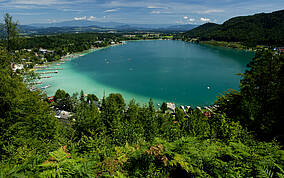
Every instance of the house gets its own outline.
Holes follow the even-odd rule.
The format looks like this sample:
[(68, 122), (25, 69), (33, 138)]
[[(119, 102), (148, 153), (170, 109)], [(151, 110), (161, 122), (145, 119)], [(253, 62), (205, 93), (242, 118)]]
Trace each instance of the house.
[(175, 104), (173, 103), (167, 103), (167, 107), (169, 111), (170, 109), (170, 111), (175, 112)]
[(279, 47), (278, 50), (279, 55), (280, 54), (284, 54), (284, 47)]
[(187, 112), (189, 112), (193, 110), (191, 106), (186, 106), (187, 110)]
[(196, 108), (203, 113), (202, 109), (200, 108), (202, 107), (197, 106)]
[(43, 49), (41, 46), (39, 49), (40, 52), (44, 54), (49, 53), (54, 53), (54, 51), (48, 50), (47, 49)]
[(67, 119), (71, 117), (72, 115), (72, 113), (67, 111), (61, 110), (57, 110), (56, 112), (56, 116), (55, 117), (59, 119)]
[(48, 97), (48, 102), (50, 103), (54, 102), (54, 96), (50, 96), (52, 97)]
[(204, 116), (208, 118), (211, 118), (212, 117), (212, 113), (208, 111), (206, 111), (205, 113), (204, 111)]
[(17, 71), (15, 70), (20, 70), (24, 69), (24, 65), (22, 64), (17, 64), (13, 63), (11, 65), (11, 69), (15, 72)]
[(136, 37), (136, 35), (123, 35), (123, 37), (131, 38)]
[(47, 53), (48, 50), (46, 49), (44, 49), (40, 47), (39, 50), (41, 53)]
[(185, 114), (186, 112), (185, 107), (181, 105), (180, 107), (184, 112)]

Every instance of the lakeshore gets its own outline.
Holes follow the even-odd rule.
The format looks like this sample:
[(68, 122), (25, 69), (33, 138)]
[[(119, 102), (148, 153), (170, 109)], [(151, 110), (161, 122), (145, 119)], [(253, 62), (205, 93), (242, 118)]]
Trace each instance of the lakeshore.
[[(58, 60), (57, 61), (47, 62), (43, 64), (36, 65), (30, 70), (33, 71), (37, 74), (39, 74), (39, 79), (49, 79), (53, 77), (51, 75), (47, 76), (45, 75), (48, 74), (57, 74), (59, 73), (58, 70), (64, 70), (64, 68), (58, 68), (56, 67), (60, 66), (66, 62), (68, 62), (75, 59), (86, 55), (94, 52), (100, 50), (115, 46), (125, 44), (123, 43), (118, 43), (120, 44), (116, 44), (110, 45), (105, 47), (93, 48), (79, 52), (65, 55)], [(33, 86), (32, 89), (33, 90), (39, 89), (40, 90), (46, 89), (52, 86), (50, 85), (45, 85), (46, 81), (41, 81), (43, 80), (39, 81), (33, 82), (33, 85), (39, 85), (39, 87), (37, 87)], [(42, 71), (40, 72), (35, 72), (37, 71)], [(41, 72), (44, 71), (46, 72)]]
[[(247, 64), (253, 55), (248, 52), (218, 47), (212, 47), (205, 45), (198, 45), (180, 41), (166, 40), (150, 40), (145, 41), (128, 41), (126, 45), (120, 46), (113, 48), (105, 48), (96, 52), (91, 52), (82, 56), (76, 55), (77, 60), (72, 60), (62, 64), (64, 70), (59, 72), (50, 79), (46, 79), (47, 83), (52, 86), (45, 90), (48, 96), (52, 96), (57, 89), (63, 89), (71, 94), (82, 90), (86, 93), (94, 93), (100, 98), (111, 93), (121, 93), (128, 103), (133, 98), (140, 104), (146, 104), (151, 97), (155, 104), (166, 102), (172, 102), (178, 105), (204, 106), (213, 104), (218, 94), (223, 92), (230, 88), (238, 90), (238, 84), (240, 77), (234, 74), (242, 72), (245, 70)], [(218, 68), (223, 68), (222, 73)], [(179, 58), (176, 54), (179, 54)]]

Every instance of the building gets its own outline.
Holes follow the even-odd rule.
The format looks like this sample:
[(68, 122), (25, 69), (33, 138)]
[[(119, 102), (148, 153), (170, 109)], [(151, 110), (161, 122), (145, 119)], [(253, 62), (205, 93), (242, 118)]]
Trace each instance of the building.
[(17, 71), (15, 70), (20, 70), (24, 69), (24, 65), (22, 64), (17, 64), (13, 63), (11, 65), (11, 69), (15, 72)]
[(136, 37), (136, 35), (123, 35), (123, 37), (131, 38)]
[(175, 104), (173, 103), (167, 103), (167, 109), (173, 112), (175, 112)]
[(279, 55), (280, 54), (284, 54), (284, 47), (279, 47), (278, 50)]
[(53, 53), (55, 52), (50, 50), (44, 49), (40, 47), (39, 50), (40, 52), (44, 54), (49, 53)]
[(56, 112), (56, 116), (55, 117), (59, 119), (67, 119), (71, 117), (72, 115), (72, 113), (67, 111), (61, 110), (57, 110)]
[(48, 97), (48, 102), (50, 103), (54, 102), (54, 96), (50, 96), (52, 97)]

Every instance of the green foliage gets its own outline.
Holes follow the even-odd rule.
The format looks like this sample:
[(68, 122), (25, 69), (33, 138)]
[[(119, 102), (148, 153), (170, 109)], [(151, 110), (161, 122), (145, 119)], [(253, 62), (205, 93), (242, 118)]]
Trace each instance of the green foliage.
[(88, 94), (87, 97), (87, 103), (93, 103), (94, 101), (98, 102), (99, 101), (98, 97), (94, 94)]
[(64, 148), (61, 148), (56, 151), (52, 152), (48, 155), (50, 155), (50, 159), (39, 165), (40, 167), (40, 172), (39, 177), (92, 177), (91, 174), (92, 168), (94, 163), (90, 161), (84, 160), (86, 159), (77, 158), (73, 158), (73, 156), (67, 153), (62, 149)]
[(62, 110), (71, 111), (73, 111), (75, 106), (74, 107), (74, 102), (72, 102), (72, 99), (68, 93), (67, 93), (63, 90), (58, 89), (55, 94), (54, 96), (54, 100), (56, 104), (55, 105), (56, 107)]
[(8, 51), (10, 52), (12, 50), (17, 49), (17, 44), (19, 41), (19, 34), (18, 23), (13, 21), (12, 16), (10, 16), (7, 12), (4, 16), (4, 22), (3, 29), (0, 29), (3, 33), (7, 44), (6, 46)]
[(98, 108), (93, 104), (89, 105), (88, 105), (85, 103), (81, 103), (76, 109), (76, 110), (75, 114), (73, 118), (75, 122), (74, 121), (73, 127), (75, 130), (76, 135), (79, 139), (83, 135), (89, 135), (93, 132), (99, 133), (104, 131), (104, 123), (103, 123), (101, 118), (100, 117)]
[(167, 109), (167, 104), (164, 102), (163, 102), (160, 109), (161, 109), (162, 113), (165, 113)]
[(230, 91), (218, 98), (217, 104), (220, 106), (218, 111), (226, 113), (228, 117), (240, 122), (243, 125), (256, 133), (259, 138), (266, 139), (270, 139), (274, 137), (283, 142), (282, 119), (283, 115), (283, 109), (280, 107), (283, 106), (284, 95), (283, 82), (284, 81), (283, 74), (283, 55), (275, 55), (275, 53), (270, 51), (259, 51), (249, 65), (250, 69), (244, 73), (240, 85), (241, 89), (240, 92)]

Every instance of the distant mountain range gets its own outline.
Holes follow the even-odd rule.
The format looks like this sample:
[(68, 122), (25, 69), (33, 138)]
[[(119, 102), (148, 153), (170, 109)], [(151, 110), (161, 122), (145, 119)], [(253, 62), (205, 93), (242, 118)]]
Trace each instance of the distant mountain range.
[(248, 46), (254, 46), (259, 44), (268, 45), (284, 45), (284, 10), (282, 10), (269, 13), (263, 13), (257, 14), (250, 16), (243, 16), (232, 18), (220, 25), (219, 24), (209, 23), (204, 24), (185, 33), (184, 36), (186, 38), (194, 38), (198, 37), (202, 40), (213, 40), (220, 41), (237, 42), (241, 42)]
[(198, 26), (197, 25), (187, 24), (183, 25), (163, 24), (128, 24), (113, 22), (102, 22), (83, 20), (72, 20), (74, 21), (69, 21), (54, 23), (41, 23), (26, 25), (21, 25), (22, 32), (28, 34), (38, 34), (61, 33), (66, 32), (64, 33), (77, 32), (139, 32), (143, 31), (152, 32), (185, 32)]

